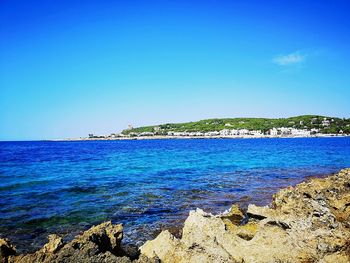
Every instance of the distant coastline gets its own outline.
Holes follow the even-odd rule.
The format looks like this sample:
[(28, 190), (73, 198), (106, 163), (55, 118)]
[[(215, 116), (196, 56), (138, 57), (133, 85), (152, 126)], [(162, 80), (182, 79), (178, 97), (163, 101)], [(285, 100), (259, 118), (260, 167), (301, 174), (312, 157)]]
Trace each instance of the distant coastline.
[(270, 139), (279, 138), (283, 139), (288, 138), (319, 138), (342, 137), (350, 137), (350, 135), (344, 134), (316, 134), (318, 135), (302, 136), (291, 136), (293, 135), (285, 136), (273, 136), (269, 135), (257, 136), (251, 136), (247, 135), (241, 136), (150, 136), (128, 137), (119, 137), (111, 138), (113, 137), (97, 138), (90, 138), (86, 137), (78, 138), (69, 138), (65, 139), (47, 140), (50, 141), (108, 141), (131, 140), (160, 140), (167, 139), (165, 140), (180, 139), (251, 139), (268, 138)]
[(67, 140), (123, 140), (156, 139), (216, 139), (223, 138), (227, 139), (248, 138), (299, 138), (322, 137), (350, 136), (350, 119), (315, 115), (303, 115), (286, 118), (223, 118), (209, 119), (192, 122), (182, 123), (171, 123), (149, 126), (137, 127), (135, 128), (131, 125), (119, 133), (112, 133), (108, 135), (98, 135), (91, 133), (86, 137), (64, 139)]

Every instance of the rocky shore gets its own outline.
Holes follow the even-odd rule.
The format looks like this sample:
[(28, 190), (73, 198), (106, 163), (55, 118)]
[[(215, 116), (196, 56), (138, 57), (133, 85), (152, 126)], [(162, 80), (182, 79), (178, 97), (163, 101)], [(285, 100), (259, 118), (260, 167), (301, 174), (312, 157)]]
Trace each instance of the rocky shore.
[(212, 215), (201, 210), (191, 211), (184, 225), (181, 238), (177, 238), (166, 230), (160, 233), (154, 240), (148, 241), (139, 248), (130, 246), (126, 247), (122, 244), (123, 228), (121, 224), (114, 225), (110, 222), (105, 222), (86, 231), (71, 241), (66, 243), (58, 236), (54, 234), (48, 237), (49, 242), (33, 254), (17, 255), (15, 248), (8, 239), (0, 239), (0, 262), (153, 262), (330, 262), (350, 262), (350, 169), (345, 169), (324, 179), (315, 178), (294, 187), (283, 189), (273, 196), (273, 201), (269, 206), (261, 207), (251, 204), (246, 211), (242, 211), (237, 205), (233, 205), (228, 212), (217, 215)]

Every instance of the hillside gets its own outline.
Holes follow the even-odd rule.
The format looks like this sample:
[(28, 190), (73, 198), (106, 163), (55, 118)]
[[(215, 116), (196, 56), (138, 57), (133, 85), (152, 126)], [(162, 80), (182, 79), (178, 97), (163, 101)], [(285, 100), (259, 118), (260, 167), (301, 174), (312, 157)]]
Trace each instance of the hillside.
[(122, 133), (126, 135), (130, 135), (145, 132), (152, 132), (161, 135), (165, 135), (169, 132), (202, 132), (219, 131), (225, 129), (237, 129), (260, 130), (264, 133), (273, 128), (287, 127), (299, 129), (305, 129), (309, 130), (314, 129), (318, 129), (320, 133), (338, 133), (341, 131), (346, 134), (350, 134), (350, 119), (344, 119), (340, 118), (315, 115), (304, 115), (300, 116), (285, 118), (277, 118), (273, 119), (269, 118), (227, 118), (207, 119), (194, 122), (180, 123), (168, 123), (159, 125), (139, 127), (123, 130)]

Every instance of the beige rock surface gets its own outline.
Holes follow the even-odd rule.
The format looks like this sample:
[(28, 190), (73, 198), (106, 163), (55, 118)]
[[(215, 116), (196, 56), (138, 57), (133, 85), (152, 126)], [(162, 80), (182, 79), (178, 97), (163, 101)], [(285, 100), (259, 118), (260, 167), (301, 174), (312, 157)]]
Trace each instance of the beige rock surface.
[[(121, 224), (114, 225), (109, 221), (96, 226), (94, 226), (68, 243), (64, 244), (61, 237), (54, 235), (49, 235), (49, 242), (43, 246), (43, 248), (32, 254), (13, 256), (9, 256), (7, 259), (9, 263), (29, 263), (36, 262), (40, 263), (59, 262), (82, 262), (127, 262), (131, 262), (130, 258), (126, 256), (120, 245), (123, 235), (123, 228)], [(150, 262), (147, 258), (141, 256), (139, 262)]]
[[(191, 211), (184, 225), (182, 239), (177, 239), (168, 232), (162, 232), (156, 239), (146, 242), (141, 248), (141, 253), (149, 258), (157, 257), (163, 262), (313, 262), (350, 262), (350, 201), (349, 197), (350, 191), (350, 169), (344, 169), (337, 174), (321, 179), (314, 179), (296, 186), (283, 189), (275, 195), (271, 207), (261, 207), (250, 204), (247, 211), (248, 223), (240, 226), (239, 220), (230, 220), (230, 215), (212, 215), (201, 210)], [(235, 205), (228, 214), (235, 210), (234, 215), (240, 215)]]

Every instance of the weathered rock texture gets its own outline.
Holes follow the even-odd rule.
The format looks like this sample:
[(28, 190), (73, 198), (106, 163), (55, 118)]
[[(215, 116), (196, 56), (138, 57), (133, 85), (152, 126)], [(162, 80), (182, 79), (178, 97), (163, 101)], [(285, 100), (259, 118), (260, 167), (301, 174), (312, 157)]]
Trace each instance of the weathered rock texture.
[(212, 215), (201, 210), (191, 211), (189, 216), (185, 222), (181, 239), (176, 238), (168, 231), (161, 232), (156, 239), (146, 242), (140, 249), (141, 255), (135, 248), (132, 254), (124, 249), (121, 244), (123, 230), (122, 225), (113, 225), (109, 221), (93, 227), (67, 244), (58, 235), (50, 235), (48, 243), (35, 253), (26, 255), (16, 255), (15, 247), (6, 239), (0, 239), (0, 262), (10, 263), (23, 262), (150, 262), (249, 262), (320, 262), (324, 263), (343, 262), (350, 262), (350, 169), (345, 169), (336, 174), (324, 179), (315, 179), (282, 190), (274, 196), (272, 204), (268, 207), (249, 205), (245, 214), (235, 204), (227, 213), (219, 215)]
[[(2, 246), (10, 249), (5, 250), (11, 252), (6, 252), (2, 260), (7, 263), (15, 263), (20, 262), (27, 263), (38, 262), (42, 263), (57, 262), (92, 262), (117, 262), (124, 263), (131, 262), (130, 256), (121, 247), (121, 242), (123, 235), (123, 229), (121, 224), (114, 225), (109, 221), (93, 227), (83, 233), (70, 242), (66, 244), (63, 243), (62, 238), (56, 235), (52, 235), (48, 236), (49, 242), (43, 246), (43, 248), (32, 254), (14, 256), (15, 252), (14, 248), (8, 241)], [(142, 255), (137, 262), (154, 262), (155, 258), (151, 261)], [(0, 245), (2, 241), (0, 238)]]
[(16, 250), (14, 246), (12, 245), (8, 239), (0, 239), (0, 261), (1, 263), (5, 262), (6, 263), (9, 256), (14, 255), (16, 254)]
[(141, 248), (141, 253), (149, 258), (156, 257), (163, 262), (350, 262), (350, 169), (345, 169), (334, 175), (324, 179), (313, 179), (308, 182), (302, 183), (293, 188), (291, 187), (282, 190), (274, 196), (273, 201), (270, 207), (261, 207), (250, 205), (247, 211), (247, 217), (243, 220), (243, 214), (236, 205), (225, 215), (214, 215), (206, 213), (199, 209), (191, 212), (184, 225), (182, 239), (177, 239), (167, 231), (163, 231), (156, 239), (146, 242)]

